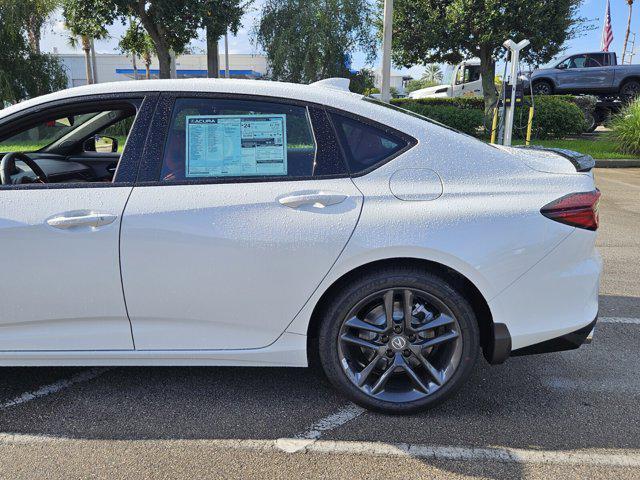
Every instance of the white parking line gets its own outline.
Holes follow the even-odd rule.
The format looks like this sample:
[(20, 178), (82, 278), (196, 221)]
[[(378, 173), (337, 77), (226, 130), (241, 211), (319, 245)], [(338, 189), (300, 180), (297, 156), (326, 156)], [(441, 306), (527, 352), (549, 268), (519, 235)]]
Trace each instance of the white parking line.
[(335, 413), (323, 418), (315, 423), (304, 433), (296, 435), (296, 438), (305, 439), (319, 439), (323, 432), (329, 431), (341, 426), (359, 416), (366, 410), (354, 404), (349, 404), (339, 410)]
[(296, 435), (295, 438), (283, 438), (276, 440), (277, 448), (288, 453), (293, 453), (301, 451), (308, 447), (321, 437), (323, 433), (339, 427), (356, 418), (366, 411), (364, 409), (354, 404), (349, 404), (336, 412), (315, 422), (309, 429), (302, 433)]
[(599, 323), (622, 324), (629, 324), (640, 325), (640, 318), (618, 317), (603, 317), (598, 320)]
[[(445, 461), (478, 461), (514, 464), (539, 465), (557, 464), (583, 466), (625, 467), (640, 468), (640, 451), (636, 450), (612, 449), (604, 451), (580, 450), (532, 450), (503, 447), (461, 447), (398, 443), (347, 441), (307, 440), (289, 438), (276, 440), (240, 439), (182, 440), (169, 440), (163, 441), (167, 448), (193, 445), (206, 446), (228, 451), (241, 450), (268, 453), (309, 454), (341, 454), (363, 456), (427, 459)], [(0, 433), (0, 445), (51, 444), (63, 444), (67, 445), (103, 442), (99, 440), (73, 439), (60, 437), (26, 435), (14, 433)], [(281, 443), (307, 441), (304, 447), (294, 452), (282, 447)], [(147, 442), (146, 440), (135, 440), (136, 445)]]
[(111, 369), (107, 368), (96, 368), (83, 371), (67, 379), (63, 379), (51, 384), (43, 386), (34, 391), (24, 393), (19, 396), (0, 404), (0, 410), (2, 410), (15, 406), (26, 403), (35, 399), (47, 396), (56, 393), (73, 385), (94, 379)]

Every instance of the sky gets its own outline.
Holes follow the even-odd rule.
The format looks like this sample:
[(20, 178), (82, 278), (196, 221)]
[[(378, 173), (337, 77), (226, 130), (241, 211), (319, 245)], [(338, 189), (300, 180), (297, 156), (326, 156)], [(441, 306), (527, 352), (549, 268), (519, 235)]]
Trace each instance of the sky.
[[(590, 20), (596, 29), (568, 42), (566, 46), (566, 53), (578, 53), (584, 51), (599, 51), (606, 0), (585, 0), (580, 9), (579, 16)], [(246, 13), (237, 36), (229, 36), (229, 53), (260, 53), (260, 49), (251, 42), (251, 32), (257, 20), (262, 0), (257, 0), (251, 9)], [(61, 12), (57, 12), (51, 19), (51, 25), (44, 29), (41, 45), (44, 51), (53, 52), (55, 48), (60, 53), (80, 53), (79, 49), (71, 47), (68, 40), (68, 33), (64, 28)], [(626, 0), (611, 0), (611, 13), (614, 38), (611, 49), (621, 55), (628, 14), (628, 8)], [(115, 25), (109, 27), (111, 38), (95, 42), (97, 53), (118, 53), (118, 41), (125, 29), (118, 21)], [(634, 63), (640, 63), (640, 3), (633, 14), (631, 31), (639, 34), (636, 42), (638, 54), (634, 59)], [(192, 50), (196, 53), (205, 53), (204, 35), (202, 33), (199, 39), (192, 41)], [(365, 66), (365, 56), (360, 53), (356, 53), (353, 58), (353, 67), (357, 69)], [(417, 66), (410, 69), (393, 69), (397, 71), (405, 72), (417, 78), (421, 75), (424, 68)], [(222, 53), (224, 47), (221, 41), (220, 48)], [(372, 67), (379, 67), (376, 62)]]

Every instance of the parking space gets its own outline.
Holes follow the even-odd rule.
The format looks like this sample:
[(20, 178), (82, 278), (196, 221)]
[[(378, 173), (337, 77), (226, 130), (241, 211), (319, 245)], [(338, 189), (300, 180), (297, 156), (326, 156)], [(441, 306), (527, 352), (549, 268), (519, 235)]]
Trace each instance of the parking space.
[(602, 192), (600, 249), (605, 261), (600, 324), (593, 344), (571, 352), (509, 359), (506, 364), (492, 368), (480, 360), (470, 381), (455, 398), (431, 412), (405, 417), (388, 416), (362, 411), (334, 393), (321, 376), (306, 369), (172, 368), (51, 369), (19, 368), (0, 369), (0, 478), (68, 477), (167, 478), (189, 475), (199, 478), (280, 478), (349, 476), (355, 478), (502, 478), (597, 477), (640, 478), (640, 382), (636, 376), (640, 368), (640, 233), (640, 170), (597, 170), (597, 181)]

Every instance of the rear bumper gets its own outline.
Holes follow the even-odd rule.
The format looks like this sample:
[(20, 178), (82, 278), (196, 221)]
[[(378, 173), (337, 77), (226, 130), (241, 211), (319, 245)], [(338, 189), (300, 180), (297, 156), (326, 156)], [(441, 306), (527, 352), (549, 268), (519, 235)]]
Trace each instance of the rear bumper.
[(511, 338), (508, 328), (505, 324), (496, 324), (492, 325), (492, 337), (490, 340), (490, 345), (485, 349), (484, 354), (488, 362), (493, 365), (502, 363), (511, 356), (521, 356), (564, 351), (576, 349), (582, 345), (591, 343), (598, 317), (597, 317), (589, 324), (575, 331), (548, 340), (515, 350), (511, 350)]

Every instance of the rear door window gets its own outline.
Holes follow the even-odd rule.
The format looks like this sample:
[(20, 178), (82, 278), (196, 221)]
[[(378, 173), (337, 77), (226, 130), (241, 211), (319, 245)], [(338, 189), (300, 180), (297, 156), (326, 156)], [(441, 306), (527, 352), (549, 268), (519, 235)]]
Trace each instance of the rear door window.
[(275, 102), (241, 99), (178, 98), (175, 103), (164, 152), (160, 180), (166, 182), (192, 180), (242, 178), (281, 178), (285, 180), (329, 175), (346, 174), (345, 168), (323, 154), (324, 149), (319, 147), (313, 126), (309, 109), (305, 106)]
[(587, 68), (595, 68), (604, 66), (608, 63), (606, 62), (608, 55), (604, 53), (596, 53), (594, 54), (590, 54), (585, 64)]
[(370, 170), (385, 162), (407, 147), (408, 143), (392, 133), (367, 123), (339, 114), (333, 114), (332, 117), (346, 156), (349, 167), (352, 174), (359, 174)]

